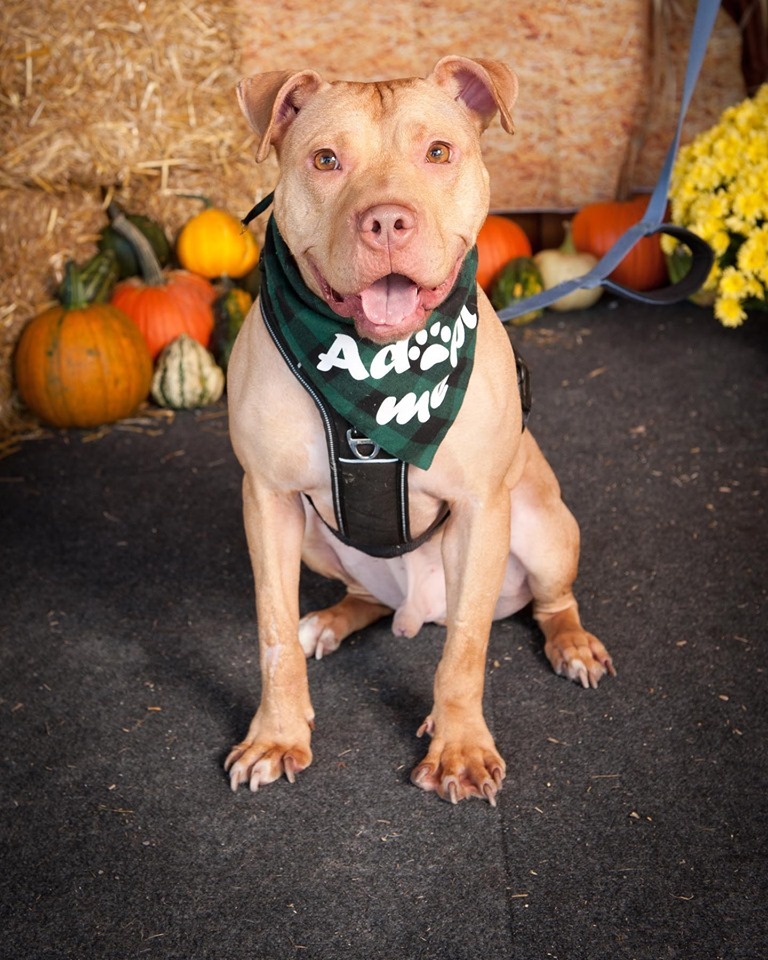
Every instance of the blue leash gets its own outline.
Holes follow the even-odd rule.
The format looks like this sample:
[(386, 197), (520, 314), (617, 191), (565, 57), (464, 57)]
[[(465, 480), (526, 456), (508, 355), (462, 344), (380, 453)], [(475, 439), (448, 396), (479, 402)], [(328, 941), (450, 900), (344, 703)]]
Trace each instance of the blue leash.
[[(660, 174), (642, 219), (625, 232), (590, 271), (583, 275), (516, 302), (498, 313), (501, 320), (506, 321), (527, 312), (545, 307), (576, 289), (600, 286), (629, 299), (649, 304), (666, 304), (680, 301), (699, 290), (710, 272), (714, 259), (713, 252), (707, 243), (688, 229), (662, 221), (665, 212), (671, 175), (681, 136), (684, 119), (697, 81), (707, 46), (720, 5), (719, 0), (699, 0), (692, 33), (680, 110), (676, 130)], [(660, 289), (648, 291), (636, 291), (609, 280), (608, 276), (640, 239), (660, 233), (671, 235), (686, 245), (691, 252), (692, 260), (688, 273), (676, 283)]]

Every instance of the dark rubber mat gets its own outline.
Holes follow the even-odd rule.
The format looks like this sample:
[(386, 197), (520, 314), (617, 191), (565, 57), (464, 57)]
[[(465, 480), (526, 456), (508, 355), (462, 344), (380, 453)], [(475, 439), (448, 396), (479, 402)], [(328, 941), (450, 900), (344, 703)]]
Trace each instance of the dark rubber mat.
[[(497, 960), (759, 960), (768, 951), (768, 704), (766, 694), (766, 489), (768, 485), (768, 327), (758, 314), (742, 330), (726, 331), (697, 307), (649, 308), (607, 301), (587, 313), (547, 316), (514, 335), (534, 377), (531, 428), (550, 459), (582, 528), (582, 565), (577, 589), (585, 625), (605, 641), (619, 673), (590, 692), (552, 675), (535, 627), (526, 614), (494, 624), (488, 662), (485, 712), (509, 768), (497, 810), (477, 801), (452, 806), (411, 786), (407, 775), (425, 747), (414, 735), (427, 710), (444, 631), (430, 625), (414, 640), (394, 638), (385, 620), (308, 669), (317, 721), (314, 764), (297, 779), (232, 795), (221, 766), (228, 749), (244, 732), (259, 696), (252, 581), (241, 522), (240, 471), (229, 446), (224, 408), (93, 433), (54, 431), (0, 462), (0, 716), (2, 724), (2, 902), (0, 956), (9, 960), (75, 958), (191, 960)], [(300, 602), (306, 611), (338, 597), (338, 586), (306, 574)]]

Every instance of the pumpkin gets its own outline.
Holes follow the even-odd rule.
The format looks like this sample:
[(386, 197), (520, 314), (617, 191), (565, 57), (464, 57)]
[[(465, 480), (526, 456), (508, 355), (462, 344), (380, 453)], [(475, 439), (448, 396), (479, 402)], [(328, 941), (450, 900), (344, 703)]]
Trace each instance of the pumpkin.
[(187, 269), (210, 279), (222, 276), (238, 278), (250, 272), (258, 261), (259, 250), (253, 235), (247, 227), (227, 211), (211, 206), (207, 198), (201, 198), (206, 203), (205, 209), (190, 219), (183, 227), (177, 240), (176, 251), (180, 264)]
[[(140, 274), (140, 265), (133, 247), (127, 239), (110, 225), (101, 229), (97, 243), (100, 250), (112, 250), (116, 256), (120, 279)], [(171, 255), (170, 245), (162, 226), (147, 216), (128, 213), (125, 217), (144, 234), (151, 244), (159, 264), (163, 267), (169, 263)]]
[(182, 334), (165, 347), (158, 358), (151, 389), (153, 399), (161, 406), (177, 409), (192, 409), (213, 403), (221, 397), (224, 388), (225, 378), (222, 369), (216, 364), (212, 354), (198, 342), (187, 335)]
[(131, 414), (148, 395), (152, 376), (152, 361), (146, 344), (135, 324), (116, 307), (101, 301), (116, 270), (114, 253), (101, 254), (80, 271), (72, 262), (67, 264), (58, 304), (47, 309), (30, 321), (22, 332), (14, 357), (14, 371), (19, 395), (26, 405), (44, 422), (57, 427), (92, 427), (111, 422)]
[[(577, 278), (589, 272), (597, 263), (597, 257), (587, 252), (579, 252), (574, 245), (570, 222), (564, 223), (565, 237), (561, 246), (556, 249), (546, 249), (538, 252), (533, 259), (541, 274), (544, 289), (548, 290), (562, 282)], [(551, 310), (562, 311), (584, 309), (594, 304), (602, 295), (602, 286), (590, 288), (579, 288), (560, 298), (550, 305)]]
[(131, 243), (139, 260), (142, 276), (128, 278), (117, 284), (110, 301), (131, 317), (143, 335), (153, 358), (169, 343), (182, 333), (186, 333), (207, 348), (214, 325), (212, 305), (217, 295), (213, 285), (203, 277), (185, 270), (161, 270), (150, 244), (140, 231), (122, 214), (112, 210), (112, 226)]
[[(515, 257), (503, 266), (497, 275), (491, 291), (491, 303), (498, 312), (516, 302), (538, 293), (544, 289), (541, 275), (535, 262), (530, 256)], [(523, 325), (539, 317), (544, 312), (541, 308), (515, 316), (510, 322), (515, 325)]]
[(238, 287), (233, 287), (219, 296), (214, 305), (215, 326), (212, 340), (214, 353), (222, 367), (226, 370), (236, 337), (249, 311), (253, 301), (249, 293)]
[(477, 275), (477, 283), (488, 293), (499, 270), (508, 262), (518, 256), (530, 256), (532, 252), (530, 241), (521, 227), (511, 219), (497, 215), (488, 215), (477, 237), (478, 262)]
[[(573, 241), (577, 249), (591, 253), (599, 259), (604, 255), (627, 229), (642, 219), (648, 204), (648, 197), (640, 196), (630, 200), (588, 204), (577, 213), (572, 222)], [(664, 285), (667, 280), (667, 272), (658, 234), (640, 240), (611, 274), (610, 278), (618, 283), (636, 290), (650, 290)]]

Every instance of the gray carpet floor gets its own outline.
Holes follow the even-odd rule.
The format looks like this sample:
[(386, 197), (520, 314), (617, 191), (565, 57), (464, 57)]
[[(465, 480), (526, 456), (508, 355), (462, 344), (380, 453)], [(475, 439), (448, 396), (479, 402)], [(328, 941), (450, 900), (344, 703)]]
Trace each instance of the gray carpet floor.
[[(757, 314), (742, 330), (726, 331), (696, 306), (647, 308), (608, 300), (587, 313), (546, 316), (515, 336), (534, 374), (532, 429), (554, 466), (583, 531), (579, 594), (585, 623), (611, 649), (619, 675), (586, 692), (549, 671), (534, 623), (526, 614), (495, 624), (487, 661), (486, 713), (509, 769), (497, 810), (475, 801), (452, 806), (409, 785), (408, 774), (424, 749), (415, 732), (426, 712), (444, 631), (430, 625), (415, 640), (395, 639), (385, 621), (352, 638), (336, 655), (308, 665), (317, 722), (314, 764), (297, 781), (232, 795), (221, 766), (228, 749), (246, 729), (259, 692), (251, 574), (241, 525), (240, 472), (229, 445), (224, 407), (110, 429), (102, 435), (53, 431), (0, 462), (0, 704), (2, 832), (0, 955), (10, 960), (75, 958), (193, 960), (434, 960), (757, 960), (768, 956), (766, 605), (768, 586), (765, 504), (768, 475), (768, 324)], [(338, 586), (306, 574), (301, 607), (311, 609), (338, 597)]]

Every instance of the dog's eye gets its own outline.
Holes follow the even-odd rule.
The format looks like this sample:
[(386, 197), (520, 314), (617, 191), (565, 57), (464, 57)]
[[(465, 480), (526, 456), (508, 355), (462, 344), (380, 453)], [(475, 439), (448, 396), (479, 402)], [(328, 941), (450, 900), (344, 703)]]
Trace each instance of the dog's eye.
[(427, 152), (426, 158), (429, 163), (442, 164), (450, 162), (451, 156), (451, 151), (450, 147), (447, 143), (440, 141), (436, 141), (431, 144)]
[(314, 154), (313, 160), (315, 168), (322, 171), (338, 169), (340, 165), (338, 159), (333, 151), (329, 149), (321, 149)]

